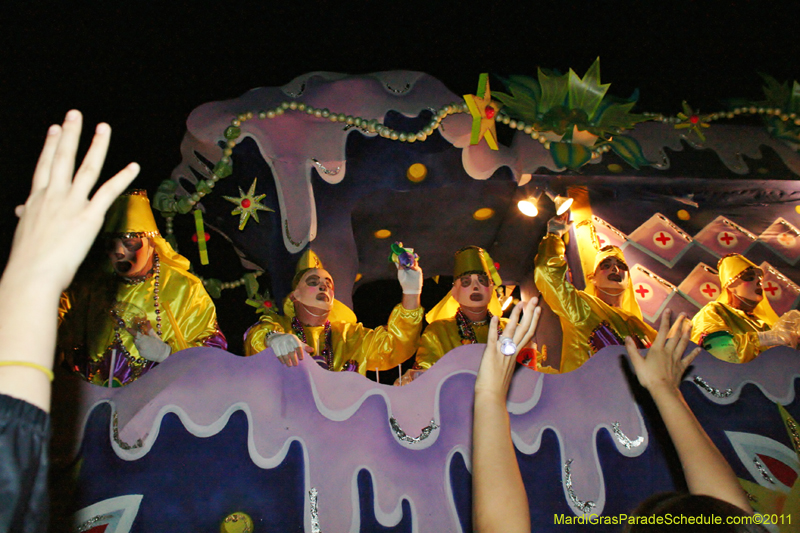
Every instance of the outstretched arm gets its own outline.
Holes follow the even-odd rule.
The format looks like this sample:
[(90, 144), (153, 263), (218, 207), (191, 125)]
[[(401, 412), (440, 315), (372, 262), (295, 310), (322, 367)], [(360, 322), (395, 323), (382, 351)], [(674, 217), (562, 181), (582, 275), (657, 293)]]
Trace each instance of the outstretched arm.
[(42, 370), (52, 368), (57, 326), (59, 297), (72, 279), (100, 229), (107, 209), (139, 172), (139, 166), (133, 162), (100, 187), (91, 200), (86, 199), (97, 180), (107, 152), (111, 130), (107, 124), (98, 124), (90, 147), (80, 167), (74, 172), (77, 151), (82, 124), (82, 115), (74, 109), (68, 113), (62, 126), (51, 126), (34, 172), (31, 192), (25, 204), (15, 209), (19, 218), (8, 263), (0, 281), (0, 363), (11, 363), (0, 366), (0, 393), (15, 397), (49, 411), (50, 397), (50, 379)]
[(626, 346), (639, 382), (650, 392), (668, 431), (680, 459), (690, 493), (711, 496), (735, 505), (748, 512), (752, 509), (731, 467), (708, 436), (686, 403), (678, 386), (685, 371), (700, 351), (698, 347), (683, 358), (691, 332), (691, 324), (682, 313), (677, 319), (680, 329), (673, 327), (673, 332), (681, 331), (680, 335), (669, 335), (670, 310), (663, 312), (657, 338), (648, 351), (646, 357), (642, 357), (630, 338), (626, 338)]
[[(497, 334), (498, 318), (493, 316), (490, 326), (487, 345), (482, 358), (475, 386), (472, 459), (473, 523), (474, 530), (482, 533), (491, 532), (511, 533), (516, 532), (530, 532), (530, 520), (528, 502), (511, 437), (509, 416), (506, 405), (507, 395), (516, 362), (516, 353), (507, 356), (501, 352)], [(530, 342), (538, 323), (540, 308), (535, 305), (539, 302), (534, 298), (526, 305), (522, 321), (518, 323), (523, 304), (517, 304), (502, 335), (511, 339), (520, 349)]]

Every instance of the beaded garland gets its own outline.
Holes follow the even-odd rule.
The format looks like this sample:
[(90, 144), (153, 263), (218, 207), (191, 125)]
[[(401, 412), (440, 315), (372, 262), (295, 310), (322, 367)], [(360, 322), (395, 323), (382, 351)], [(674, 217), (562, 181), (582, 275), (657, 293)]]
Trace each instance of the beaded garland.
[[(324, 336), (325, 340), (324, 345), (321, 351), (321, 355), (312, 355), (313, 358), (319, 365), (327, 370), (332, 370), (333, 361), (332, 350), (331, 330), (330, 321), (326, 320), (324, 327)], [(294, 333), (304, 344), (308, 344), (307, 341), (304, 329), (297, 317), (293, 317), (292, 322), (292, 329)]]
[[(489, 323), (493, 316), (491, 312), (487, 310), (487, 316), (485, 320), (480, 322), (474, 322), (468, 319), (459, 308), (456, 313), (456, 321), (461, 342), (462, 345), (473, 344), (477, 344), (477, 339), (473, 327), (475, 325), (483, 325)], [(502, 334), (503, 328), (501, 324), (498, 324), (498, 335)]]

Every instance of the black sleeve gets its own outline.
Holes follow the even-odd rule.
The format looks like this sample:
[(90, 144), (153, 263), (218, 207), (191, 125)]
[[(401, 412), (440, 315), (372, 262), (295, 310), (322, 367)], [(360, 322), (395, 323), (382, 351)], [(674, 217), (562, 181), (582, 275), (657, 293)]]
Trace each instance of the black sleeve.
[(0, 533), (13, 532), (22, 532), (27, 533), (47, 531), (49, 516), (49, 505), (47, 489), (48, 449), (50, 430), (49, 415), (40, 409), (24, 401), (0, 394)]

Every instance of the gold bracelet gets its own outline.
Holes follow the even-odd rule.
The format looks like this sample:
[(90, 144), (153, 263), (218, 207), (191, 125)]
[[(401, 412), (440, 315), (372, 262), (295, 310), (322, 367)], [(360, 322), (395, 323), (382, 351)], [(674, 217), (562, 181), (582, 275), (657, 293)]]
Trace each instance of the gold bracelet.
[(35, 363), (23, 361), (0, 361), (0, 367), (5, 366), (22, 366), (32, 368), (40, 371), (48, 377), (51, 382), (54, 380), (54, 375), (53, 371), (41, 365)]

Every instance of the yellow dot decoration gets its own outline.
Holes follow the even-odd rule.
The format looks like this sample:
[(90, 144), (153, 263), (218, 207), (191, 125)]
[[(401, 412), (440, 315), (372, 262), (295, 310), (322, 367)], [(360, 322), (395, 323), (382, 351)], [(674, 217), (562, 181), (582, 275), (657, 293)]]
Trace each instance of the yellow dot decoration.
[(415, 163), (410, 166), (407, 170), (407, 179), (412, 182), (417, 183), (421, 182), (426, 179), (427, 175), (427, 169), (425, 165), (420, 163)]
[(361, 280), (363, 276), (362, 273), (357, 273), (354, 280), (356, 283)]
[(391, 236), (391, 231), (387, 229), (380, 229), (374, 233), (374, 236), (379, 239), (385, 239)]
[(607, 165), (608, 170), (611, 172), (616, 173), (620, 173), (623, 171), (623, 167), (621, 165), (614, 163)]
[(495, 213), (493, 209), (486, 207), (476, 210), (473, 214), (473, 218), (478, 221), (482, 221), (487, 220), (493, 217)]
[(800, 214), (800, 205), (799, 205), (795, 207), (795, 211), (799, 214)]
[(253, 531), (254, 525), (250, 516), (242, 512), (234, 512), (227, 516), (222, 522), (220, 526), (220, 533), (249, 533)]
[(688, 211), (682, 209), (677, 212), (677, 217), (681, 220), (685, 221), (690, 219), (691, 217)]

